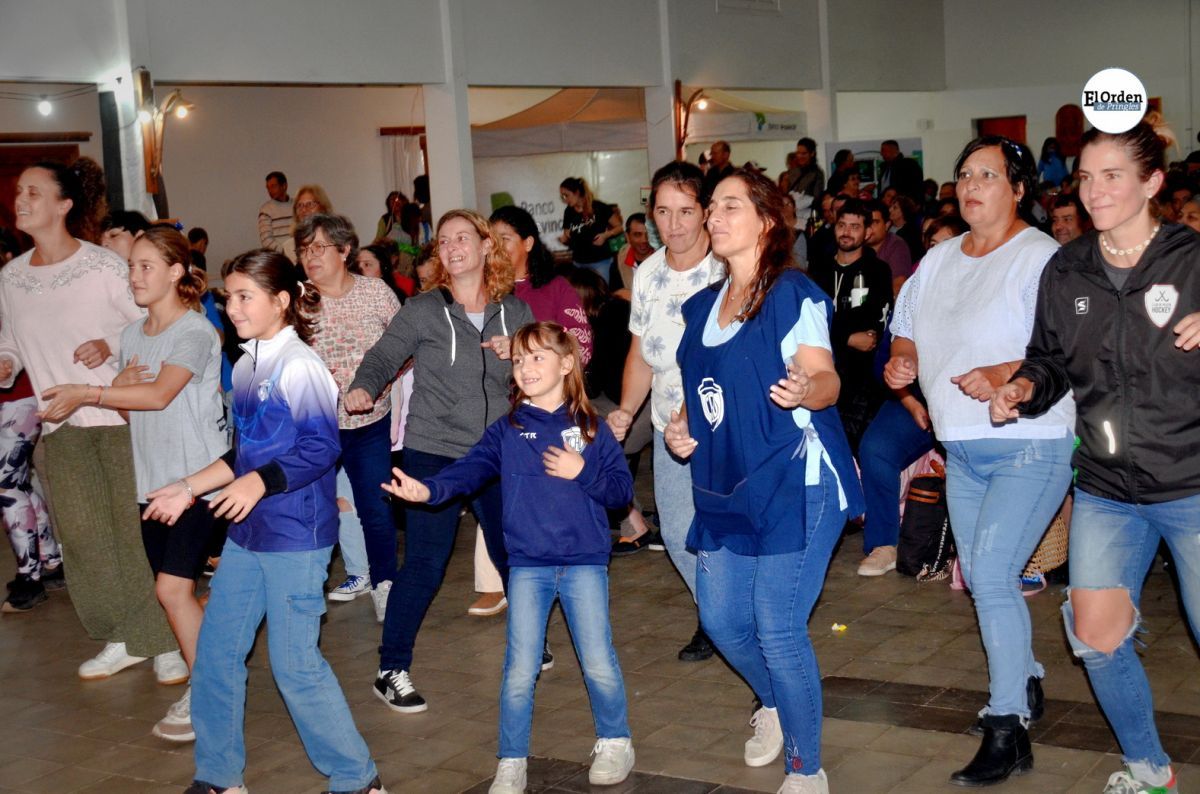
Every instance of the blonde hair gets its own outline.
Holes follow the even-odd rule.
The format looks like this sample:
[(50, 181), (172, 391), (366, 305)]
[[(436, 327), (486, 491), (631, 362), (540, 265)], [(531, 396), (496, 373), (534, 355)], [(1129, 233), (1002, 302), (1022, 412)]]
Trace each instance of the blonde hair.
[(467, 209), (455, 209), (447, 212), (439, 219), (432, 252), (433, 272), (427, 282), (422, 282), (422, 289), (426, 290), (443, 286), (449, 288), (451, 283), (450, 275), (446, 272), (441, 262), (439, 247), (436, 238), (442, 227), (451, 220), (458, 218), (468, 221), (474, 228), (482, 240), (491, 240), (492, 246), (484, 261), (484, 290), (490, 302), (500, 302), (503, 297), (512, 292), (514, 284), (513, 267), (500, 241), (485, 218), (477, 212)]
[(293, 202), (293, 222), (299, 224), (299, 219), (297, 213), (297, 205), (299, 204), (301, 196), (307, 193), (311, 194), (315, 200), (320, 206), (317, 213), (329, 215), (333, 213), (333, 206), (328, 196), (322, 187), (317, 184), (308, 184), (300, 187), (296, 192)]
[[(511, 350), (513, 356), (525, 354), (536, 348), (551, 351), (563, 358), (572, 357), (575, 366), (564, 376), (563, 397), (571, 420), (579, 425), (584, 440), (590, 445), (595, 439), (599, 424), (598, 415), (587, 396), (582, 368), (582, 360), (578, 341), (559, 324), (552, 322), (534, 322), (521, 327), (512, 335)], [(518, 384), (513, 406), (509, 414), (509, 421), (515, 427), (521, 427), (516, 420), (516, 409), (527, 397)]]

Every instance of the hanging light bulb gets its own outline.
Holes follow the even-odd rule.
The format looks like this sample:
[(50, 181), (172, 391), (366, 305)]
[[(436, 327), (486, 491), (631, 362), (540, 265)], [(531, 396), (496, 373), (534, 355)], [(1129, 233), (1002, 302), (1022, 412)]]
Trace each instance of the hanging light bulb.
[(51, 115), (53, 108), (52, 103), (44, 97), (37, 103), (37, 111), (43, 116), (47, 116)]
[(144, 124), (148, 123), (152, 121), (153, 117), (149, 110), (144, 108), (139, 110), (137, 116), (139, 121)]
[(702, 111), (707, 109), (708, 105), (708, 99), (702, 97), (697, 103), (697, 108)]
[(189, 109), (187, 105), (181, 104), (175, 108), (174, 112), (177, 118), (182, 119), (187, 117), (189, 113)]

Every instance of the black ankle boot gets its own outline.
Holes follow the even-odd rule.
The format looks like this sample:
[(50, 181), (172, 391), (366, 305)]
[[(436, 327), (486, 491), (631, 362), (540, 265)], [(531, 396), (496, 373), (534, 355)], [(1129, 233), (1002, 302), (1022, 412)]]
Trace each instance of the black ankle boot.
[[(1027, 680), (1026, 690), (1028, 707), (1030, 711), (1029, 726), (1031, 727), (1044, 717), (1045, 705), (1044, 693), (1041, 684), (1041, 679), (1031, 675)], [(966, 732), (970, 735), (983, 737), (983, 730), (982, 719), (978, 719)]]
[(981, 745), (974, 758), (966, 767), (951, 775), (950, 782), (956, 785), (970, 787), (986, 786), (1002, 782), (1012, 774), (1020, 774), (1032, 770), (1033, 762), (1031, 746), (1027, 730), (1017, 715), (987, 715), (982, 720), (984, 733)]
[(690, 642), (679, 651), (678, 657), (681, 661), (692, 662), (707, 660), (714, 655), (715, 649), (702, 627), (698, 626)]

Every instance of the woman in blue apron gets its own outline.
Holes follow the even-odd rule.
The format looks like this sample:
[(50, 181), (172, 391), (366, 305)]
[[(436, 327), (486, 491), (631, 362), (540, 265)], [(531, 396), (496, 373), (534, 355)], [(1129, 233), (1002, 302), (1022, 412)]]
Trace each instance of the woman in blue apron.
[(756, 733), (745, 743), (745, 762), (753, 767), (769, 764), (783, 751), (786, 775), (780, 793), (827, 794), (829, 788), (821, 763), (822, 686), (806, 624), (822, 587), (832, 550), (847, 517), (863, 513), (863, 499), (846, 438), (834, 406), (841, 385), (834, 369), (829, 337), (830, 300), (807, 276), (791, 267), (791, 234), (782, 216), (783, 197), (772, 182), (754, 171), (738, 170), (718, 184), (710, 203), (708, 225), (714, 254), (726, 260), (729, 277), (690, 298), (683, 306), (686, 328), (678, 352), (684, 387), (683, 414), (674, 413), (664, 435), (673, 454), (690, 459), (696, 514), (687, 542), (698, 553), (697, 590), (702, 626), (726, 659), (750, 685), (763, 704), (751, 721)]

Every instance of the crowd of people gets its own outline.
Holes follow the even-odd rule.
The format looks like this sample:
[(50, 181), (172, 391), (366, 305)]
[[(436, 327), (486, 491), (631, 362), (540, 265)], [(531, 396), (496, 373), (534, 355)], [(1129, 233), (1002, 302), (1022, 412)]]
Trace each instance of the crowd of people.
[[(208, 236), (105, 208), (103, 174), (92, 160), (32, 165), (19, 176), (14, 210), (26, 247), (6, 238), (0, 281), (0, 495), (18, 570), (3, 609), (26, 613), (66, 584), (81, 625), (104, 649), (78, 667), (81, 679), (103, 679), (151, 658), (159, 683), (190, 685), (153, 730), (164, 741), (195, 742), (194, 794), (245, 792), (246, 658), (265, 619), (272, 673), (310, 759), (336, 794), (384, 794), (377, 768), (317, 641), (326, 603), (369, 595), (382, 628), (374, 695), (400, 715), (424, 711), (415, 641), (445, 574), (462, 513), (477, 517), (475, 615), (508, 614), (494, 794), (525, 791), (536, 681), (555, 661), (545, 631), (552, 604), (561, 603), (590, 699), (596, 737), (589, 779), (594, 786), (624, 782), (636, 760), (609, 609), (609, 558), (660, 547), (696, 604), (697, 631), (677, 655), (685, 663), (719, 655), (747, 684), (756, 703), (743, 758), (750, 767), (783, 761), (782, 793), (829, 793), (821, 758), (822, 682), (807, 627), (838, 539), (862, 524), (861, 576), (883, 576), (897, 567), (902, 471), (936, 446), (945, 457), (947, 505), (963, 579), (972, 596), (988, 665), (989, 694), (975, 727), (981, 747), (950, 782), (986, 786), (1033, 767), (1029, 727), (1044, 715), (1044, 697), (1020, 575), (1070, 489), (1074, 491), (1066, 633), (1125, 755), (1105, 794), (1176, 792), (1175, 774), (1158, 738), (1148, 683), (1135, 647), (1141, 586), (1162, 540), (1173, 556), (1191, 629), (1200, 629), (1200, 560), (1195, 547), (1200, 481), (1194, 464), (1200, 333), (1200, 157), (1167, 166), (1164, 140), (1145, 121), (1124, 134), (1089, 131), (1072, 157), (1050, 138), (1037, 158), (1025, 144), (994, 135), (968, 142), (943, 186), (889, 140), (869, 184), (848, 149), (836, 154), (827, 180), (812, 139), (801, 139), (777, 180), (752, 163), (736, 168), (728, 142), (714, 142), (701, 165), (672, 161), (654, 172), (646, 211), (625, 216), (576, 176), (562, 181), (564, 255), (555, 258), (528, 211), (509, 205), (486, 217), (465, 208), (430, 217), (427, 180), (388, 196), (369, 245), (315, 183), (290, 193), (284, 173), (270, 172), (257, 222), (261, 246), (223, 264), (223, 289), (209, 290), (204, 262)], [(646, 449), (653, 469), (654, 513), (634, 499), (633, 476)], [(346, 577), (325, 589), (335, 546)], [(197, 580), (213, 573), (205, 603), (197, 597)]]

